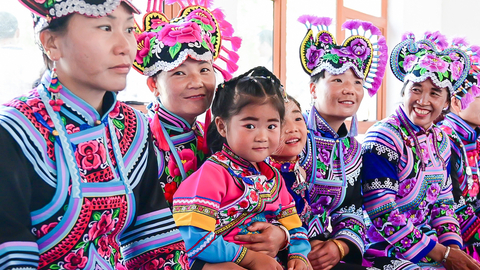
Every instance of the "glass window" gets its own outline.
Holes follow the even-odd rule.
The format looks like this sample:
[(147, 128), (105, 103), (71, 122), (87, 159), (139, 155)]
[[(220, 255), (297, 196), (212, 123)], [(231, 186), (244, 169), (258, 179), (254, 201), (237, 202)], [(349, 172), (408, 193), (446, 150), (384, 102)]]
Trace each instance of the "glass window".
[(39, 46), (34, 43), (33, 22), (31, 14), (19, 1), (4, 1), (0, 9), (0, 103), (5, 103), (13, 98), (31, 90), (34, 82), (39, 79), (44, 67), (42, 56)]
[(382, 0), (364, 0), (360, 1), (356, 0), (343, 0), (343, 6), (349, 8), (372, 16), (381, 17), (382, 15)]

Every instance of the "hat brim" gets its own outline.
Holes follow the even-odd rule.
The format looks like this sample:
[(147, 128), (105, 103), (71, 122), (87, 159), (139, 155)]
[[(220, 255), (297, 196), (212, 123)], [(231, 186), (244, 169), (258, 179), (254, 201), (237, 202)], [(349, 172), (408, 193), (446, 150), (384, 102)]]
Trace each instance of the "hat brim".
[(132, 2), (128, 0), (122, 0), (122, 2), (123, 2), (129, 6), (133, 11), (133, 13), (137, 14), (141, 14), (140, 10), (134, 6)]

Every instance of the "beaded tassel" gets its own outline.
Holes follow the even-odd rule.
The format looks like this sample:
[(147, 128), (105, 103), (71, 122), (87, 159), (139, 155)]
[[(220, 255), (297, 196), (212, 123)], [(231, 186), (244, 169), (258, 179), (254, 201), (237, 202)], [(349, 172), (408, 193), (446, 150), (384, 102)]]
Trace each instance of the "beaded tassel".
[(56, 66), (55, 62), (54, 62), (51, 74), (51, 80), (47, 90), (51, 93), (51, 100), (49, 101), (49, 105), (52, 106), (52, 110), (59, 112), (61, 108), (61, 106), (65, 103), (60, 98), (60, 91), (62, 88), (62, 86), (59, 81), (56, 72)]

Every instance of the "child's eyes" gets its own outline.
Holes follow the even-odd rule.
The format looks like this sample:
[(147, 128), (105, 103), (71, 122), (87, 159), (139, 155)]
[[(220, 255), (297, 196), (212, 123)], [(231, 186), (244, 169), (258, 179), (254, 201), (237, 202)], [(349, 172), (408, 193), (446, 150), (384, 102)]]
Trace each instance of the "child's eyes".
[(256, 127), (252, 124), (248, 124), (244, 126), (245, 128), (249, 129), (253, 129)]
[(276, 128), (278, 126), (274, 124), (272, 124), (268, 126), (268, 129), (272, 130)]

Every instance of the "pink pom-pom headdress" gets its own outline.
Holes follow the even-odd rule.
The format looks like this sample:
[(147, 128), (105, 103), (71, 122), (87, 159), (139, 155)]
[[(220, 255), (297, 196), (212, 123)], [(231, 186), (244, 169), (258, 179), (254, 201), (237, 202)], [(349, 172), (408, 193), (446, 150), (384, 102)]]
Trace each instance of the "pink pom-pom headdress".
[[(447, 88), (451, 96), (460, 99), (462, 104), (462, 109), (466, 108), (473, 98), (478, 95), (480, 91), (477, 86), (477, 75), (479, 70), (477, 53), (480, 51), (480, 47), (474, 45), (469, 47), (469, 45), (465, 38), (454, 38), (449, 46), (446, 36), (437, 31), (435, 32), (426, 32), (423, 40), (415, 41), (415, 36), (410, 32), (403, 35), (401, 42), (394, 47), (390, 56), (390, 66), (395, 76), (401, 81), (409, 80), (415, 82), (422, 82), (429, 78), (439, 88)], [(467, 91), (472, 87), (473, 97), (468, 96), (472, 94)]]
[[(357, 20), (351, 20), (347, 21), (342, 25), (342, 29), (351, 30), (346, 32), (346, 39), (341, 45), (337, 44), (334, 37), (328, 30), (328, 25), (329, 27), (333, 19), (326, 17), (318, 17), (310, 15), (304, 15), (299, 17), (298, 21), (306, 26), (307, 30), (307, 34), (302, 41), (300, 48), (300, 59), (304, 70), (311, 76), (313, 76), (325, 70), (333, 74), (343, 74), (347, 69), (351, 68), (358, 77), (364, 80), (364, 87), (368, 92), (370, 96), (375, 95), (381, 85), (388, 57), (388, 51), (384, 37), (379, 29), (369, 22)], [(314, 37), (313, 30), (314, 26), (318, 32)]]
[[(213, 0), (149, 0), (147, 12), (144, 16), (142, 28), (137, 23), (137, 54), (134, 63), (134, 68), (139, 72), (147, 76), (152, 76), (161, 71), (169, 71), (181, 65), (188, 57), (200, 61), (212, 61), (213, 66), (221, 73), (226, 80), (230, 79), (232, 75), (238, 68), (237, 64), (239, 57), (236, 52), (241, 45), (241, 39), (232, 35), (234, 31), (232, 25), (226, 21), (223, 12), (219, 9), (210, 10)], [(182, 9), (177, 17), (169, 19), (163, 14), (163, 3), (168, 4), (178, 3)], [(226, 71), (215, 63), (218, 59), (226, 63)], [(228, 43), (231, 47), (227, 48)]]

